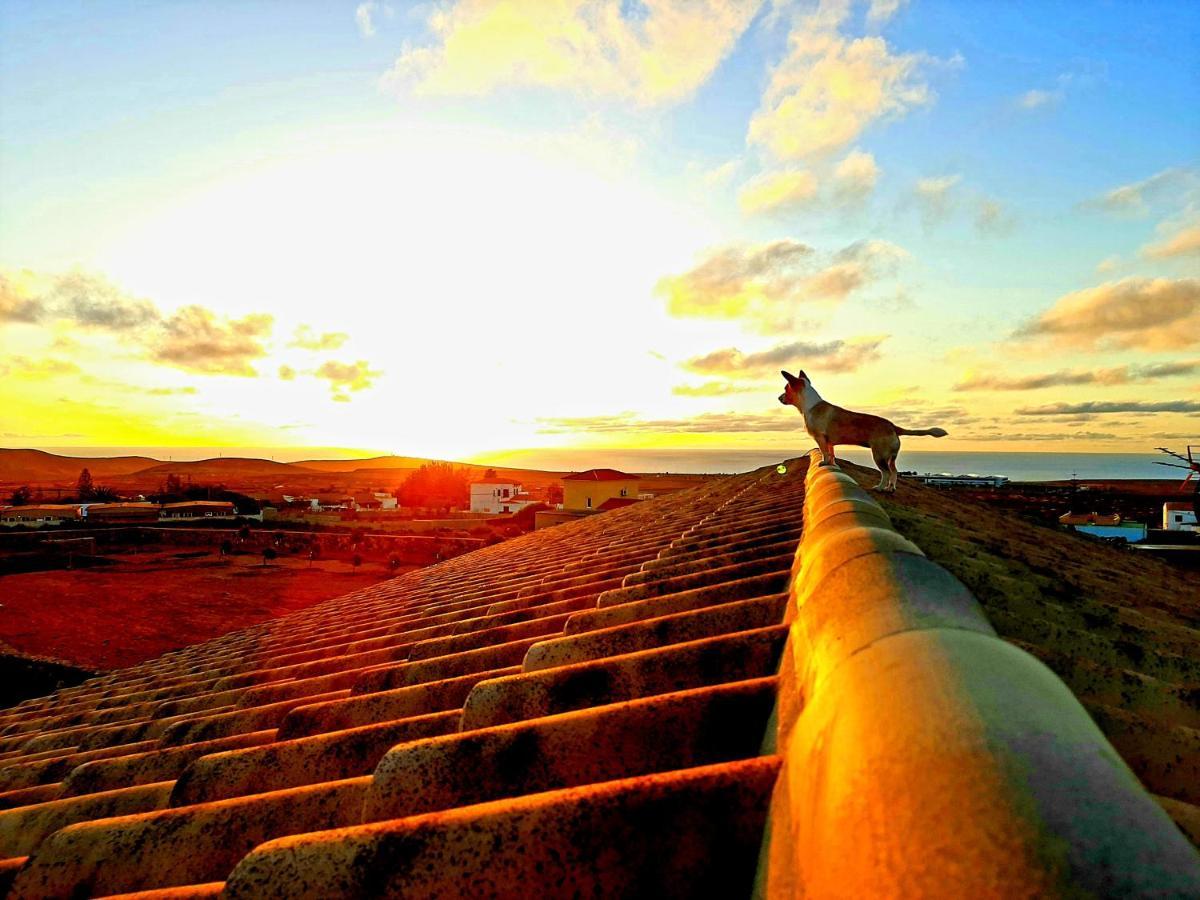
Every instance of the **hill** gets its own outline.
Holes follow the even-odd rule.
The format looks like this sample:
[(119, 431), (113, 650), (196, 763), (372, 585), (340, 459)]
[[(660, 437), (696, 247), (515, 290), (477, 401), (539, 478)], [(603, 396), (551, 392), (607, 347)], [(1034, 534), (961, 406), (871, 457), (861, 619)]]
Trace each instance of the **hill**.
[(295, 464), (255, 458), (221, 457), (194, 461), (185, 461), (162, 463), (130, 474), (154, 478), (164, 478), (168, 475), (176, 475), (196, 479), (227, 479), (235, 477), (253, 477), (277, 475), (281, 476), (315, 474)]
[(94, 479), (99, 480), (140, 471), (157, 464), (158, 460), (140, 456), (100, 457), (77, 457), (63, 456), (32, 449), (0, 449), (0, 483), (74, 483), (82, 468), (88, 468)]
[(336, 460), (303, 460), (292, 464), (307, 469), (325, 472), (350, 473), (363, 469), (374, 470), (398, 468), (403, 469), (415, 469), (432, 461), (426, 458), (399, 456), (381, 456), (371, 458)]

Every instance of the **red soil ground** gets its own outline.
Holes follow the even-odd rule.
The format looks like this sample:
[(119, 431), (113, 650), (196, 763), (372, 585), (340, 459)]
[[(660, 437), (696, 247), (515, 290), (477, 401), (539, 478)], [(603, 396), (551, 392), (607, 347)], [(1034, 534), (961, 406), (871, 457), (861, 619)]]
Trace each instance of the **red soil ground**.
[(74, 570), (58, 570), (5, 576), (0, 583), (0, 649), (6, 644), (24, 654), (52, 658), (94, 670), (123, 667), (278, 616), (304, 608), (393, 576), (380, 562), (365, 562), (356, 572), (350, 564), (336, 560), (317, 560), (310, 569), (307, 560), (281, 557), (265, 568), (259, 557), (237, 556), (223, 560), (213, 555), (186, 559), (173, 550), (120, 555), (115, 565)]

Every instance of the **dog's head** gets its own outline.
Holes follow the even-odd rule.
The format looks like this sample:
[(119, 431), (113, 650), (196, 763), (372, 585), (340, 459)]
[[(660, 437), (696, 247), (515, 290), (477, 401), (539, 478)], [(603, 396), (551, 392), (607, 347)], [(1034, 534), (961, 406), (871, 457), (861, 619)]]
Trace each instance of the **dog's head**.
[(778, 398), (780, 403), (786, 405), (792, 405), (802, 409), (801, 397), (809, 379), (802, 369), (795, 377), (785, 371), (781, 371), (786, 383), (784, 392)]

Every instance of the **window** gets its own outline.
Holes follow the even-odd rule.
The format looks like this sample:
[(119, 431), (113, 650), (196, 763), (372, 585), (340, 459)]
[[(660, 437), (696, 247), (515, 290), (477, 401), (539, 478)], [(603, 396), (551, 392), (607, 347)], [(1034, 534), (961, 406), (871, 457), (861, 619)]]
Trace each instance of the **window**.
[(1175, 516), (1175, 522), (1178, 523), (1182, 523), (1183, 519), (1183, 517), (1180, 513)]
[(620, 496), (622, 497), (626, 497), (627, 495), (627, 489), (625, 488), (621, 488), (619, 492)]
[(588, 508), (592, 508), (592, 499), (589, 495), (586, 500), (586, 507)]

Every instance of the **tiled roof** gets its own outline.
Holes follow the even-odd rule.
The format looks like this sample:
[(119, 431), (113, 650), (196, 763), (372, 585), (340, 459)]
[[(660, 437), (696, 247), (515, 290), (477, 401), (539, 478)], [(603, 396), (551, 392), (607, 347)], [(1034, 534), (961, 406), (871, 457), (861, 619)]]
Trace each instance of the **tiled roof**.
[(581, 481), (610, 481), (637, 480), (637, 477), (616, 470), (605, 468), (599, 468), (563, 476), (562, 480)]
[[(145, 897), (748, 896), (755, 882), (766, 821), (788, 769), (776, 740), (776, 718), (794, 719), (796, 703), (782, 707), (781, 678), (800, 683), (784, 658), (787, 610), (806, 497), (803, 461), (779, 476), (772, 466), (495, 545), (0, 712), (0, 819), (0, 895), (10, 882), (13, 897), (97, 896), (146, 891)], [(897, 827), (880, 807), (878, 829)], [(831, 648), (855, 635), (830, 636)]]
[(617, 509), (640, 502), (638, 499), (626, 497), (613, 497), (606, 500), (599, 505), (598, 509), (602, 511), (607, 511)]

